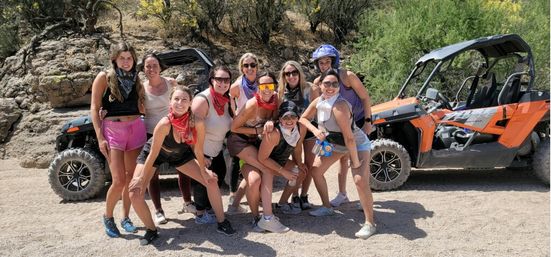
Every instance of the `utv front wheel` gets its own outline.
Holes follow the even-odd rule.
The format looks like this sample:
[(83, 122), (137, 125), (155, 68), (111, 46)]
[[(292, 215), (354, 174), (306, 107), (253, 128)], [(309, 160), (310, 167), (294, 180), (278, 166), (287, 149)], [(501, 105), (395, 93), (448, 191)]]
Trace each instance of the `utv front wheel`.
[(370, 185), (373, 190), (391, 190), (396, 189), (402, 185), (406, 181), (409, 176), (411, 168), (410, 158), (408, 153), (403, 146), (396, 142), (388, 139), (378, 139), (373, 142), (373, 148), (371, 152), (370, 173), (371, 171)]
[(102, 191), (105, 184), (105, 174), (102, 160), (95, 155), (92, 151), (76, 148), (65, 150), (57, 154), (49, 167), (49, 182), (54, 192), (63, 199), (71, 201), (89, 199), (94, 197)]
[(541, 142), (533, 156), (532, 163), (532, 167), (535, 174), (538, 178), (546, 184), (549, 185), (550, 181), (550, 140), (548, 139), (542, 142)]

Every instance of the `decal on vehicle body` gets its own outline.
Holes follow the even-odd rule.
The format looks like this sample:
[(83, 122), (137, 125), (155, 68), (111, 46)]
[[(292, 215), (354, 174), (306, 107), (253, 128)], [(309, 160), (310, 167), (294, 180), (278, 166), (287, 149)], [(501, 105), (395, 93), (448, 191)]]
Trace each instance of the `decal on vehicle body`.
[(474, 109), (470, 110), (458, 111), (451, 113), (445, 115), (442, 120), (444, 122), (455, 122), (482, 129), (487, 125), (490, 119), (494, 116), (497, 111), (497, 107), (491, 107), (489, 108)]

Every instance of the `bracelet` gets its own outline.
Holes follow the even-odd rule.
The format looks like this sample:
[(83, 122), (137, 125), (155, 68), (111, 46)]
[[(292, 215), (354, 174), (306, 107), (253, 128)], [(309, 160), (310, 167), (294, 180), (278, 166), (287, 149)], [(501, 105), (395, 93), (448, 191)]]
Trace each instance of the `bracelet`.
[(370, 117), (366, 117), (365, 119), (365, 123), (366, 122), (372, 123), (372, 118)]

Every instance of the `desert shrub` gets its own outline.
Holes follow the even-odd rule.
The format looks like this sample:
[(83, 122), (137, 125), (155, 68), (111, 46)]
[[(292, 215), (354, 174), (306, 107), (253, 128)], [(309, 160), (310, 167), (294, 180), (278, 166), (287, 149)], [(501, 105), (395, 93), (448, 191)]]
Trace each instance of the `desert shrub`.
[(269, 43), (270, 38), (273, 33), (279, 31), (282, 23), (284, 14), (287, 9), (286, 1), (282, 0), (253, 0), (249, 1), (243, 0), (229, 0), (229, 7), (230, 11), (228, 13), (232, 32), (244, 37), (248, 37), (249, 34), (256, 38), (266, 45)]

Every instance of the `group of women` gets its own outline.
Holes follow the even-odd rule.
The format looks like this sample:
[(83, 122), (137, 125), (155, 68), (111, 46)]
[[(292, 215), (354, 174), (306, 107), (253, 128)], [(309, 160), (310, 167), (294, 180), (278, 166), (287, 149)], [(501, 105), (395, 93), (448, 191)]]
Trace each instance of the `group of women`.
[[(245, 53), (238, 62), (240, 75), (231, 86), (232, 74), (226, 66), (215, 66), (208, 77), (209, 87), (195, 96), (189, 88), (159, 74), (165, 67), (155, 54), (146, 54), (142, 60), (147, 81), (143, 83), (139, 79), (134, 49), (128, 43), (120, 43), (113, 48), (111, 55), (112, 68), (97, 75), (92, 87), (91, 113), (100, 151), (107, 158), (113, 181), (106, 196), (106, 208), (103, 219), (106, 235), (119, 238), (120, 234), (113, 217), (114, 208), (120, 198), (123, 202), (123, 217), (120, 227), (131, 233), (138, 231), (129, 218), (131, 204), (147, 230), (140, 240), (140, 244), (149, 244), (158, 237), (156, 224), (167, 223), (160, 201), (157, 168), (165, 162), (179, 170), (179, 184), (184, 200), (184, 211), (196, 213), (196, 223), (203, 224), (217, 223), (217, 232), (229, 235), (237, 233), (225, 217), (219, 186), (225, 174), (225, 166), (222, 152), (225, 146), (235, 162), (230, 185), (231, 195), (228, 213), (247, 212), (239, 203), (245, 194), (253, 219), (252, 225), (255, 231), (285, 232), (290, 230), (274, 214), (273, 207), (287, 214), (295, 214), (312, 207), (307, 194), (312, 177), (322, 200), (322, 206), (309, 214), (313, 216), (325, 216), (334, 214), (328, 195), (324, 174), (334, 162), (349, 156), (351, 169), (366, 220), (355, 236), (366, 239), (375, 232), (369, 177), (370, 142), (365, 132), (370, 132), (370, 114), (368, 94), (356, 75), (338, 67), (338, 52), (333, 46), (323, 45), (314, 52), (314, 60), (321, 74), (313, 83), (308, 83), (299, 64), (293, 61), (286, 62), (277, 76), (269, 72), (259, 72), (258, 58), (252, 53)], [(282, 176), (291, 182), (285, 188), (277, 204), (272, 205), (273, 176)], [(314, 151), (322, 141), (332, 145), (332, 155)], [(155, 204), (155, 221), (145, 200), (146, 190)], [(352, 101), (363, 101), (362, 115), (359, 119)], [(195, 204), (191, 200), (190, 180), (197, 182), (194, 192)], [(349, 99), (342, 94), (343, 90), (355, 98)], [(363, 122), (363, 130), (357, 123), (360, 118)], [(238, 187), (239, 174), (244, 178)]]

